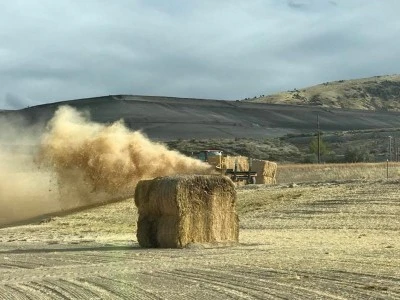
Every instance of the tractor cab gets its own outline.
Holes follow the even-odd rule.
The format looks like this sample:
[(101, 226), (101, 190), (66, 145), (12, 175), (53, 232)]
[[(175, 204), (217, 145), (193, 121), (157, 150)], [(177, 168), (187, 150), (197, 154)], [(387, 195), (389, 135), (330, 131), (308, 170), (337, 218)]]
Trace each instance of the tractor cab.
[(219, 150), (203, 150), (195, 153), (193, 153), (195, 157), (204, 162), (209, 162), (209, 159), (214, 157), (218, 157), (222, 158), (223, 154), (223, 151)]

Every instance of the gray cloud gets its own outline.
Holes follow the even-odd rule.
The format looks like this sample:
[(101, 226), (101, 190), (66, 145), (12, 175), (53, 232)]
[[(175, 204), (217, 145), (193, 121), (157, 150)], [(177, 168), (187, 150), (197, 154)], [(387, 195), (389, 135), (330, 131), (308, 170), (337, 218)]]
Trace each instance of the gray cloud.
[(289, 7), (296, 9), (301, 9), (307, 7), (307, 3), (304, 1), (298, 1), (292, 0), (288, 0), (287, 2)]
[(398, 73), (400, 64), (397, 60), (400, 46), (397, 41), (400, 25), (396, 12), (400, 9), (400, 2), (394, 0), (378, 1), (349, 0), (231, 1), (185, 1), (181, 0), (165, 1), (136, 1), (74, 0), (42, 1), (38, 4), (28, 0), (5, 1), (0, 6), (1, 27), (0, 32), (0, 108), (20, 108), (25, 106), (68, 99), (113, 94), (138, 94), (227, 99), (236, 99), (318, 84), (325, 81)]

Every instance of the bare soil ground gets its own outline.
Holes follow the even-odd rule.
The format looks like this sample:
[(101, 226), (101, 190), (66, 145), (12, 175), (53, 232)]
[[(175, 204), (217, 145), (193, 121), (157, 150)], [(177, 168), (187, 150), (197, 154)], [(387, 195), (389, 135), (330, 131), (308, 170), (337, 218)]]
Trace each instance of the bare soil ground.
[(350, 182), (325, 182), (294, 185), (280, 185), (271, 187), (258, 185), (241, 187), (238, 191), (238, 209), (240, 217), (240, 243), (235, 245), (194, 245), (186, 249), (144, 249), (139, 247), (135, 236), (137, 214), (132, 199), (64, 217), (54, 218), (40, 224), (0, 229), (0, 299), (280, 299), (400, 299), (400, 206), (398, 181), (354, 181)]

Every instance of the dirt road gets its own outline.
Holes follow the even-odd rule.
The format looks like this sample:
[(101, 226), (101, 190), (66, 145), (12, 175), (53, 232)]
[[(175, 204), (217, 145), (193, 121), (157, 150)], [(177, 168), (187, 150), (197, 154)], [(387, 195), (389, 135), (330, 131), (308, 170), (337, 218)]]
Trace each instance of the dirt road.
[(238, 191), (238, 206), (241, 227), (239, 244), (231, 246), (194, 245), (186, 249), (143, 249), (138, 246), (135, 234), (136, 210), (131, 200), (60, 218), (54, 218), (40, 224), (2, 229), (0, 233), (0, 299), (280, 299), (400, 299), (400, 201), (398, 196), (399, 182), (353, 182), (349, 183), (316, 183), (292, 187), (284, 186), (269, 187), (257, 186), (248, 186)]

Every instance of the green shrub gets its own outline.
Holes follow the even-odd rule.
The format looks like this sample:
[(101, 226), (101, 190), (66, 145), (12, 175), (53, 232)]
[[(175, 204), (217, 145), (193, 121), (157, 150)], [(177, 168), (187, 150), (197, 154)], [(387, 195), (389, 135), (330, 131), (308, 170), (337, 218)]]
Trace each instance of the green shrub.
[(346, 150), (344, 157), (345, 162), (349, 162), (353, 163), (360, 162), (370, 162), (374, 161), (374, 157), (369, 151), (364, 148), (360, 147), (348, 147)]

